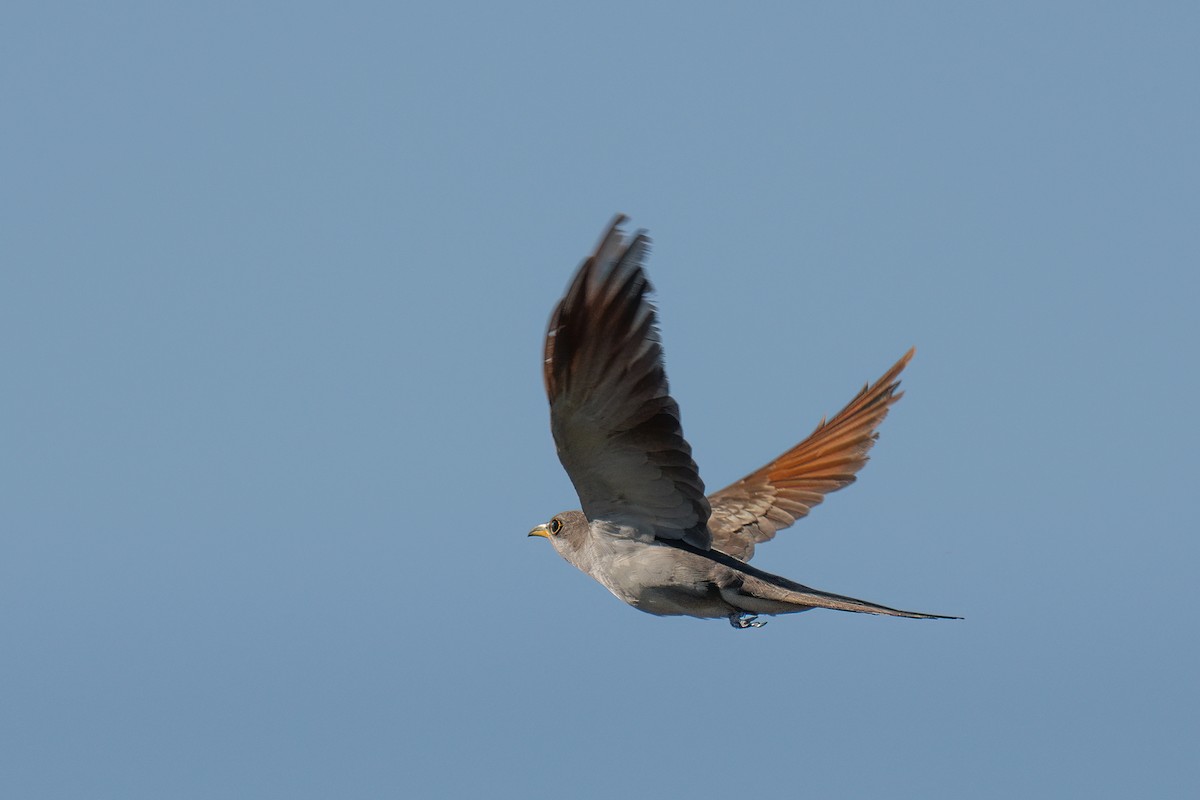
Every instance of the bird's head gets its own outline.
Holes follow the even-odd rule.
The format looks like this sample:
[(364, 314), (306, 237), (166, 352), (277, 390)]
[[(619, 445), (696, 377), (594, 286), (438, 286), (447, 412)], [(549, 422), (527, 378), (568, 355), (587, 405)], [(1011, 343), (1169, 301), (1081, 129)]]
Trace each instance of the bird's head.
[(570, 557), (582, 546), (590, 528), (586, 516), (579, 510), (557, 513), (549, 522), (536, 526), (527, 535), (547, 538), (559, 554), (571, 561)]

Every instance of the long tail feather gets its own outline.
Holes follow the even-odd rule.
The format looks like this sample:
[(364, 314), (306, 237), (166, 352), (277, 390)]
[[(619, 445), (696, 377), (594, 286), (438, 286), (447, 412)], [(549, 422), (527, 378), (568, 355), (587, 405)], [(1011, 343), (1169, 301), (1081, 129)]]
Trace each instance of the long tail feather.
[[(694, 553), (729, 568), (736, 573), (735, 580), (741, 581), (736, 593), (744, 596), (795, 607), (792, 611), (800, 611), (810, 608), (825, 608), (860, 613), (866, 613), (920, 619), (963, 619), (958, 617), (900, 610), (851, 597), (824, 591), (803, 585), (757, 568), (718, 550), (701, 550), (683, 541), (670, 541), (665, 544)], [(783, 611), (763, 611), (759, 613), (787, 613)]]
[(807, 587), (776, 576), (766, 579), (755, 576), (746, 576), (739, 590), (754, 597), (793, 605), (806, 608), (825, 608), (860, 613), (866, 613), (920, 619), (961, 619), (956, 617), (900, 610), (854, 598)]

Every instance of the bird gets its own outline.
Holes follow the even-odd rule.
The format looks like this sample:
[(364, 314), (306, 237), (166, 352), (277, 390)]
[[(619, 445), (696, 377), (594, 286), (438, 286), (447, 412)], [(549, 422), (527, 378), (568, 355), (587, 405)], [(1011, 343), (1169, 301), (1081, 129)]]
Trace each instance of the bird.
[(735, 629), (759, 628), (767, 623), (758, 617), (801, 612), (817, 608), (921, 619), (959, 619), (940, 615), (905, 611), (810, 587), (749, 565), (756, 547), (810, 512), (828, 494), (854, 482), (877, 438), (877, 428), (900, 397), (898, 377), (914, 354), (912, 349), (833, 417), (822, 420), (811, 435), (766, 465), (708, 496), (681, 426), (679, 405), (669, 392), (657, 313), (645, 267), (651, 240), (643, 229), (627, 237), (622, 229), (627, 217), (616, 215), (591, 255), (582, 262), (551, 315), (545, 337), (543, 373), (556, 452), (578, 495), (581, 508), (559, 513), (527, 534), (547, 539), (559, 555), (632, 607), (652, 615), (726, 619)]

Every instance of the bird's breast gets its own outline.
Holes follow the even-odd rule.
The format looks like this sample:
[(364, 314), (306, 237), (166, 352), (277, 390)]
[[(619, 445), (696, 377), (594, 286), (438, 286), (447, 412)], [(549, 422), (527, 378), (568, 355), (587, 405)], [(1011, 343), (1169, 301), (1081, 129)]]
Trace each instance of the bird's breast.
[(622, 537), (596, 537), (597, 552), (586, 571), (618, 598), (640, 610), (657, 615), (685, 615), (701, 617), (724, 617), (730, 613), (730, 607), (722, 598), (713, 580), (713, 572), (722, 568), (706, 559), (664, 544), (642, 542)]

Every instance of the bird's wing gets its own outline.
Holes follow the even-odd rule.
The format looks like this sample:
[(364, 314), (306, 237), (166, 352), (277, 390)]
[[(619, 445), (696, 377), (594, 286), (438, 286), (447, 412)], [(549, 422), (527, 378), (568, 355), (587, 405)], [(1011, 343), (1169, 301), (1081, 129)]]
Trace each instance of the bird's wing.
[(714, 548), (746, 561), (753, 556), (755, 543), (771, 540), (776, 532), (803, 517), (829, 493), (855, 482), (855, 474), (868, 461), (868, 453), (878, 437), (877, 429), (887, 415), (891, 405), (901, 397), (898, 377), (915, 352), (911, 349), (873, 385), (867, 386), (844, 408), (832, 418), (821, 422), (810, 436), (765, 466), (712, 495), (710, 526)]
[(574, 485), (588, 520), (602, 519), (633, 526), (642, 534), (668, 540), (682, 540), (706, 550), (711, 540), (707, 525), (710, 509), (690, 448), (683, 436), (678, 405), (669, 393), (655, 310), (648, 296), (652, 289), (642, 266), (650, 241), (642, 231), (627, 241), (619, 228), (625, 218), (618, 215), (594, 252), (581, 266), (551, 316), (545, 342), (544, 378), (551, 409), (551, 426), (559, 457)]

